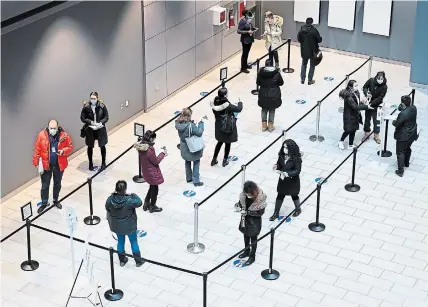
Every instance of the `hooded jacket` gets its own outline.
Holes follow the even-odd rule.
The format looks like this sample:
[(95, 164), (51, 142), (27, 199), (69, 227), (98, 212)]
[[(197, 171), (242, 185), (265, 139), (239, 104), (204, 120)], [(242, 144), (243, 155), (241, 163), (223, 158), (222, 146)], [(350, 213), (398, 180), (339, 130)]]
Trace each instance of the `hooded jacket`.
[(417, 116), (417, 110), (416, 106), (412, 105), (408, 106), (404, 110), (399, 113), (397, 119), (392, 122), (392, 124), (396, 129), (394, 134), (394, 138), (398, 141), (407, 141), (405, 142), (415, 141), (417, 137), (417, 122), (416, 124)]
[(298, 34), (298, 40), (300, 44), (301, 50), (301, 57), (304, 59), (309, 59), (314, 57), (319, 50), (319, 45), (322, 41), (322, 37), (320, 35), (318, 30), (312, 25), (305, 24), (301, 28)]
[(387, 79), (386, 79), (384, 74), (383, 73), (384, 81), (382, 84), (378, 84), (376, 80), (376, 77), (371, 78), (367, 80), (363, 87), (363, 92), (366, 97), (369, 90), (372, 97), (370, 101), (370, 105), (374, 108), (378, 108), (383, 102), (383, 100), (386, 95), (388, 87), (387, 84)]
[(200, 121), (197, 125), (190, 121), (183, 121), (179, 119), (175, 123), (175, 128), (177, 129), (180, 140), (180, 150), (182, 158), (186, 161), (195, 161), (200, 160), (203, 154), (203, 150), (197, 152), (191, 153), (186, 142), (186, 138), (194, 135), (200, 137), (203, 135), (204, 127), (204, 123)]
[(215, 137), (218, 142), (229, 143), (238, 142), (238, 134), (236, 124), (232, 133), (226, 133), (221, 130), (222, 119), (222, 115), (227, 113), (232, 114), (241, 112), (243, 108), (242, 102), (239, 102), (237, 106), (230, 103), (226, 97), (221, 97), (217, 96), (214, 100), (215, 101), (210, 103), (212, 109), (215, 116)]
[(264, 67), (259, 70), (256, 83), (260, 86), (259, 90), (258, 99), (258, 105), (263, 108), (271, 110), (280, 107), (282, 103), (280, 85), (281, 87), (284, 83), (283, 79), (279, 70), (273, 67)]
[(281, 39), (282, 32), (283, 20), (282, 16), (274, 15), (274, 24), (272, 24), (272, 25), (267, 22), (265, 22), (265, 31), (264, 35), (265, 41), (265, 46), (268, 50), (271, 46), (273, 50), (278, 47), (282, 44), (282, 37)]
[(367, 110), (368, 106), (364, 104), (360, 104), (360, 99), (359, 92), (354, 92), (348, 89), (346, 89), (341, 91), (339, 95), (344, 101), (343, 124), (343, 128), (344, 132), (348, 132), (350, 133), (359, 130), (359, 124), (361, 120), (361, 116), (360, 111), (363, 110)]
[(111, 231), (123, 235), (128, 235), (136, 232), (137, 228), (137, 215), (135, 209), (141, 206), (142, 202), (140, 198), (135, 194), (129, 194), (121, 195), (116, 193), (112, 193), (108, 198), (106, 202), (105, 206), (107, 213), (107, 218)]
[(159, 166), (160, 163), (165, 157), (164, 153), (160, 153), (157, 157), (154, 149), (153, 144), (149, 144), (144, 141), (141, 143), (137, 143), (133, 146), (138, 150), (141, 167), (142, 174), (145, 181), (150, 185), (161, 185), (164, 181), (161, 170)]

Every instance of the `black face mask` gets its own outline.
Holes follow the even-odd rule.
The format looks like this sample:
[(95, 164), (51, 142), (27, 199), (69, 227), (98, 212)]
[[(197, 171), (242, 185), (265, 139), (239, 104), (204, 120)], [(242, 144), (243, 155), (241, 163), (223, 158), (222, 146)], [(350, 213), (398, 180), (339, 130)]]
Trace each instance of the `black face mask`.
[(407, 107), (405, 105), (401, 104), (398, 106), (398, 111), (402, 111)]

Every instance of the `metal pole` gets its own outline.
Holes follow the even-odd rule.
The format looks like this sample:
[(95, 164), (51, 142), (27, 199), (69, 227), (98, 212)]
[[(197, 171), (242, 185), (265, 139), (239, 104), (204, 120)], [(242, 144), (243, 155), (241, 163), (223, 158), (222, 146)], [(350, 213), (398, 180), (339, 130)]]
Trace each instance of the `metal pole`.
[(360, 186), (356, 184), (355, 183), (355, 178), (356, 162), (356, 158), (358, 149), (359, 148), (355, 147), (353, 149), (353, 159), (352, 176), (351, 183), (345, 185), (345, 190), (349, 192), (357, 192), (360, 190)]
[(368, 75), (368, 79), (372, 78), (371, 77), (372, 64), (373, 58), (374, 57), (370, 56), (369, 65)]
[(320, 116), (320, 111), (321, 103), (319, 100), (317, 103), (317, 110), (316, 127), (316, 133), (315, 135), (311, 135), (309, 139), (313, 142), (319, 141), (317, 142), (322, 142), (326, 139), (324, 137), (319, 135)]
[(204, 252), (205, 248), (204, 244), (198, 242), (198, 211), (199, 205), (200, 204), (196, 203), (194, 205), (194, 242), (189, 244), (187, 247), (187, 251), (193, 254), (198, 254)]
[(387, 149), (388, 130), (389, 126), (389, 120), (387, 119), (385, 120), (384, 121), (384, 132), (385, 130), (383, 141), (383, 145), (379, 151), (376, 153), (381, 157), (390, 157), (392, 156), (392, 152), (388, 150)]
[(282, 143), (284, 143), (286, 139), (286, 130), (283, 130), (282, 141)]
[(246, 169), (246, 165), (242, 165), (241, 167), (242, 171), (242, 178), (241, 176), (242, 180), (242, 188), (243, 188), (246, 181), (246, 173), (245, 175)]
[(136, 183), (144, 183), (145, 181), (141, 172), (141, 161), (139, 151), (138, 153), (138, 166), (139, 170), (138, 171), (138, 175), (137, 175), (133, 177), (133, 181)]
[(313, 222), (308, 225), (308, 227), (311, 231), (316, 232), (321, 232), (325, 230), (325, 225), (319, 222), (320, 201), (320, 199), (321, 188), (323, 181), (320, 180), (317, 185), (317, 198), (316, 217), (316, 222)]
[(95, 225), (99, 224), (101, 220), (100, 217), (96, 216), (93, 215), (93, 206), (92, 187), (92, 178), (90, 177), (87, 179), (89, 191), (89, 198), (90, 212), (90, 216), (85, 217), (84, 219), (84, 223), (87, 225)]
[[(257, 80), (256, 83), (256, 88), (255, 90), (251, 90), (251, 93), (254, 95), (258, 95), (259, 93), (259, 87), (257, 83)], [(256, 73), (258, 74), (259, 71), (260, 59), (257, 59), (256, 61), (257, 69)]]
[(27, 236), (27, 252), (28, 260), (25, 261), (21, 263), (21, 269), (25, 271), (32, 271), (36, 270), (39, 266), (39, 263), (36, 261), (31, 259), (31, 233), (30, 229), (31, 227), (31, 223), (29, 219), (26, 220)]
[(114, 249), (110, 247), (109, 249), (110, 263), (111, 277), (112, 287), (111, 289), (106, 291), (104, 295), (105, 299), (109, 301), (117, 301), (121, 299), (122, 299), (124, 294), (122, 290), (118, 289), (115, 288), (115, 284), (114, 267), (113, 257)]
[(203, 273), (203, 307), (207, 307), (207, 278), (208, 274), (207, 273)]
[(415, 98), (415, 89), (412, 89), (411, 96), (412, 98), (411, 105), (415, 105), (414, 104), (415, 100), (414, 102)]
[(275, 280), (279, 278), (280, 274), (279, 272), (273, 269), (272, 270), (273, 262), (274, 240), (275, 230), (275, 228), (271, 228), (270, 235), (271, 233), (270, 250), (269, 265), (269, 269), (263, 270), (261, 273), (262, 278), (266, 280)]
[(294, 69), (292, 68), (290, 68), (291, 50), (291, 38), (288, 38), (287, 43), (288, 41), (288, 55), (287, 64), (287, 68), (284, 68), (282, 71), (285, 73), (293, 73), (294, 71)]

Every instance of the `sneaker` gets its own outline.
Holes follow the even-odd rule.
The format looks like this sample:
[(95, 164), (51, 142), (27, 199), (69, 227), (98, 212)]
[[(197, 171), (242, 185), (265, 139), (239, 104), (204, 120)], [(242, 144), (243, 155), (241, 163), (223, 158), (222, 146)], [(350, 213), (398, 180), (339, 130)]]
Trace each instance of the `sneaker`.
[(312, 81), (308, 81), (308, 85), (311, 85), (315, 84), (315, 80), (310, 80)]
[(159, 207), (155, 206), (157, 205), (153, 205), (149, 207), (149, 212), (152, 213), (157, 212), (161, 212), (163, 209)]
[(293, 217), (298, 217), (301, 213), (301, 208), (298, 208), (298, 210), (297, 208), (293, 214)]
[(339, 141), (338, 145), (339, 149), (344, 150), (345, 148), (343, 141)]
[(217, 159), (212, 159), (211, 164), (211, 166), (214, 166), (218, 164), (218, 163)]
[(147, 211), (149, 209), (150, 205), (150, 201), (145, 201), (143, 205), (143, 211)]
[(121, 267), (125, 266), (128, 261), (128, 258), (125, 256), (121, 256), (120, 259), (121, 257), (120, 261), (120, 265)]
[(305, 82), (305, 80), (301, 80), (301, 84), (304, 84)]
[(223, 159), (222, 166), (225, 167), (229, 164), (229, 161), (227, 159)]
[(49, 206), (49, 203), (42, 203), (40, 207), (37, 209), (37, 213), (40, 214)]
[(203, 186), (203, 182), (197, 182), (199, 183), (194, 183), (195, 188), (196, 187)]
[(403, 177), (404, 171), (400, 170), (396, 170), (395, 172), (397, 176), (398, 175), (399, 177)]
[(355, 146), (353, 145), (348, 145), (347, 149), (349, 150), (353, 150)]
[(55, 201), (54, 199), (53, 205), (57, 207), (58, 209), (62, 209), (62, 206), (60, 202), (59, 201)]

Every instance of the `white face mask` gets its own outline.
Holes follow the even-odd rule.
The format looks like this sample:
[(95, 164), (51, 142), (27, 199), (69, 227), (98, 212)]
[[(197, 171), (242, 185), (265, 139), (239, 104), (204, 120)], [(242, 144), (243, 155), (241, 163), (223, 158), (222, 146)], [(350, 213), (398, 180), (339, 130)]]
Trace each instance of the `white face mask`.
[(57, 133), (58, 129), (56, 128), (49, 128), (49, 132), (51, 136), (55, 136)]
[(250, 23), (252, 23), (252, 18), (247, 18), (247, 22)]
[(97, 99), (91, 99), (90, 101), (92, 105), (95, 105), (97, 103)]
[(283, 148), (285, 156), (288, 156), (289, 155), (287, 146), (285, 144)]
[(383, 78), (380, 78), (376, 79), (376, 80), (378, 84), (382, 84), (384, 81), (384, 79)]
[(359, 85), (355, 85), (353, 88), (354, 93), (355, 92), (358, 92), (359, 91), (358, 86)]

